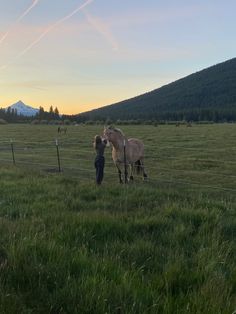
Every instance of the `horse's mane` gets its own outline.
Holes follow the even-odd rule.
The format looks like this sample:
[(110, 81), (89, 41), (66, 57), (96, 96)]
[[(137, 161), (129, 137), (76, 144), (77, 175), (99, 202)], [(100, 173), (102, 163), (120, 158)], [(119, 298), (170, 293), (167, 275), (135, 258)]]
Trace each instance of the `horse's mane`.
[(108, 126), (107, 129), (112, 130), (116, 132), (122, 134), (120, 135), (125, 136), (122, 130), (118, 128), (116, 128), (112, 126)]

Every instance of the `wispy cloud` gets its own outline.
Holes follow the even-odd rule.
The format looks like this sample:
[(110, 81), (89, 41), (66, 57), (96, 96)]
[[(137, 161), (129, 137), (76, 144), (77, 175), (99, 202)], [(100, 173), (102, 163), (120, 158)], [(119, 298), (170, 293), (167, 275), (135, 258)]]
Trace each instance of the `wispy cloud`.
[(16, 25), (18, 23), (27, 15), (28, 15), (31, 10), (37, 5), (40, 0), (34, 0), (30, 6), (20, 15), (8, 30), (4, 33), (0, 39), (0, 44), (2, 44), (7, 37), (11, 31)]
[(109, 43), (112, 47), (113, 50), (118, 50), (118, 43), (107, 24), (106, 24), (101, 20), (97, 18), (92, 17), (86, 10), (83, 10), (85, 16), (89, 24), (105, 38)]
[(56, 22), (50, 25), (42, 32), (38, 38), (37, 38), (32, 42), (23, 50), (15, 57), (15, 59), (8, 63), (0, 67), (0, 70), (6, 69), (8, 66), (12, 64), (24, 55), (29, 51), (36, 45), (50, 32), (55, 28), (69, 19), (77, 13), (83, 9), (95, 0), (87, 0), (86, 2), (79, 6), (67, 15), (60, 19)]

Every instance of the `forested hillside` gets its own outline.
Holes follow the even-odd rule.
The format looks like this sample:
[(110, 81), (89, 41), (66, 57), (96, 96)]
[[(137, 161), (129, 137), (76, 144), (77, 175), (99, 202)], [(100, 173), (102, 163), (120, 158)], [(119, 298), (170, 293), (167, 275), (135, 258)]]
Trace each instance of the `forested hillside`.
[(152, 119), (159, 120), (187, 120), (198, 121), (202, 120), (217, 121), (236, 121), (236, 58), (224, 62), (216, 65), (193, 74), (157, 89), (139, 96), (111, 105), (77, 115), (78, 121), (93, 120), (104, 120), (108, 118), (115, 120), (126, 120), (135, 119), (148, 120)]

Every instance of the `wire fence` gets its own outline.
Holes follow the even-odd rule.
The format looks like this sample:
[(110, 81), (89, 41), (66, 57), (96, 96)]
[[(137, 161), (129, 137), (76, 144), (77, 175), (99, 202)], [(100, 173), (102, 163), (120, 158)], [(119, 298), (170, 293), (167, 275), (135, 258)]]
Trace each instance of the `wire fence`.
[[(154, 148), (150, 146), (146, 148), (148, 153), (145, 157), (147, 161), (146, 167), (149, 175), (148, 182), (154, 184), (169, 183), (167, 184), (197, 187), (204, 189), (210, 189), (225, 192), (236, 193), (236, 176), (232, 172), (232, 167), (236, 167), (236, 161), (207, 158), (201, 158), (185, 156), (178, 157), (176, 156), (162, 156), (160, 152), (166, 149), (176, 149), (177, 146), (172, 147), (168, 146), (158, 148), (160, 156), (150, 152)], [(28, 168), (33, 167), (47, 172), (56, 173), (61, 173), (79, 178), (82, 177), (93, 179), (95, 172), (93, 166), (93, 161), (95, 156), (92, 149), (90, 150), (85, 147), (80, 147), (77, 142), (70, 138), (68, 142), (65, 140), (58, 142), (58, 140), (44, 141), (4, 141), (0, 141), (0, 162), (6, 164), (12, 164), (15, 166), (22, 166)], [(106, 152), (106, 167), (105, 171), (106, 177), (110, 180), (117, 181), (118, 177), (117, 170), (109, 155), (111, 152)], [(207, 162), (206, 168), (200, 169), (197, 167), (188, 169), (182, 165), (183, 161), (196, 165), (200, 165)], [(211, 170), (216, 168), (218, 171), (219, 165), (225, 165), (224, 172)], [(207, 168), (211, 163), (214, 167)], [(81, 148), (76, 149), (75, 145)], [(165, 166), (166, 162), (171, 163)], [(183, 150), (182, 145), (179, 149)], [(175, 164), (171, 164), (174, 160)], [(217, 151), (224, 151), (220, 149)]]

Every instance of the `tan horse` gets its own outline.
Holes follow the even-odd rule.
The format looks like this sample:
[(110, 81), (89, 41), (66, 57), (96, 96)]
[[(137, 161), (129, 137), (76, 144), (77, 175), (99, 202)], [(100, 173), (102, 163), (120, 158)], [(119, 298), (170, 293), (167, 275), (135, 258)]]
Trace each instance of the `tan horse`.
[[(138, 139), (133, 138), (127, 139), (121, 130), (110, 126), (104, 129), (104, 137), (110, 142), (111, 142), (113, 147), (112, 152), (112, 157), (115, 164), (118, 170), (119, 178), (121, 184), (122, 182), (122, 171), (126, 172), (128, 165), (130, 169), (130, 175), (129, 180), (133, 180), (134, 167), (137, 173), (142, 172), (144, 180), (148, 177), (144, 169), (144, 145), (142, 141)], [(125, 172), (125, 181), (127, 179), (128, 169), (127, 171), (127, 176)]]

